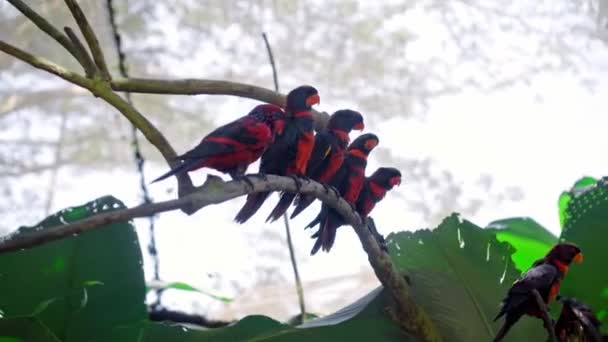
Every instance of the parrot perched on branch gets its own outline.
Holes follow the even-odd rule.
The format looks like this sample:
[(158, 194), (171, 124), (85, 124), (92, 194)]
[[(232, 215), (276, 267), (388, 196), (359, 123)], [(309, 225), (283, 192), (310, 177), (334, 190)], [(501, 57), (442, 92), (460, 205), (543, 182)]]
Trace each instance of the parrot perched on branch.
[(263, 104), (255, 107), (245, 116), (216, 129), (203, 138), (201, 142), (193, 149), (177, 157), (182, 163), (154, 180), (152, 183), (165, 179), (173, 175), (196, 170), (203, 167), (211, 168), (230, 175), (234, 179), (241, 179), (249, 165), (257, 160), (272, 143), (276, 135), (282, 133), (285, 123), (285, 114), (281, 107), (270, 104)]
[[(364, 130), (364, 120), (362, 115), (358, 112), (346, 109), (337, 111), (331, 115), (325, 130), (316, 134), (314, 146), (307, 168), (306, 176), (313, 180), (323, 183), (328, 183), (339, 168), (343, 164), (345, 150), (350, 141), (349, 134), (352, 130)], [(314, 196), (306, 195), (299, 195), (292, 193), (285, 192), (281, 194), (279, 201), (269, 216), (266, 221), (274, 221), (281, 217), (286, 211), (297, 195), (299, 203), (307, 202), (311, 204), (314, 200)], [(303, 209), (309, 205), (305, 205)]]
[[(356, 211), (364, 221), (374, 208), (377, 203), (381, 201), (392, 188), (401, 184), (401, 172), (395, 168), (380, 167), (370, 176), (366, 178), (355, 205)], [(324, 228), (320, 228), (312, 237), (317, 239), (313, 248), (311, 254), (315, 254), (321, 246), (327, 251), (331, 249), (338, 228), (346, 223), (341, 216), (337, 216), (328, 230), (324, 230)], [(376, 231), (371, 231), (375, 238), (380, 234)], [(327, 239), (322, 235), (325, 231)]]
[[(358, 136), (348, 147), (344, 161), (342, 165), (333, 177), (329, 185), (335, 187), (343, 198), (355, 209), (356, 201), (364, 184), (365, 178), (365, 168), (367, 164), (367, 158), (370, 152), (376, 147), (379, 142), (378, 137), (374, 134), (369, 133)], [(318, 238), (311, 252), (313, 256), (322, 246), (325, 251), (330, 250), (334, 242), (337, 228), (344, 223), (342, 216), (329, 206), (323, 204), (319, 213), (315, 219), (306, 226), (306, 228), (311, 228), (318, 224), (320, 225), (319, 230), (312, 236)]]
[(555, 333), (560, 342), (576, 341), (587, 342), (608, 342), (608, 336), (600, 336), (600, 322), (589, 306), (573, 298), (569, 297), (558, 296), (558, 301), (562, 303), (562, 309), (558, 320), (555, 325)]
[(503, 325), (494, 339), (495, 342), (502, 340), (507, 333), (516, 322), (525, 314), (535, 317), (540, 318), (542, 314), (532, 293), (532, 290), (537, 290), (546, 304), (550, 304), (559, 293), (560, 283), (567, 272), (569, 265), (573, 262), (583, 262), (583, 255), (579, 247), (570, 243), (561, 243), (556, 245), (548, 252), (544, 258), (538, 260), (517, 280), (513, 283), (506, 296), (503, 300), (501, 309), (494, 321), (505, 315), (505, 320)]
[[(259, 175), (263, 177), (267, 174), (272, 174), (282, 176), (292, 176), (298, 187), (302, 183), (296, 178), (305, 176), (308, 162), (314, 146), (313, 115), (311, 111), (313, 105), (319, 104), (320, 98), (317, 90), (311, 86), (300, 86), (289, 92), (287, 96), (285, 127), (282, 134), (278, 134), (273, 144), (262, 155), (259, 171)], [(256, 213), (270, 194), (270, 191), (248, 194), (245, 204), (234, 218), (237, 223), (244, 223)]]

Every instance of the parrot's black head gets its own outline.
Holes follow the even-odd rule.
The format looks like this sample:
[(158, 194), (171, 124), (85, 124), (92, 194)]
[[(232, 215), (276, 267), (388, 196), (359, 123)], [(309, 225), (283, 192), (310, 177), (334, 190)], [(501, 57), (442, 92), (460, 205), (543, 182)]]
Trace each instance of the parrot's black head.
[(398, 169), (390, 167), (379, 167), (370, 177), (370, 181), (382, 187), (383, 189), (390, 190), (395, 186), (401, 185), (401, 173)]
[(262, 104), (253, 108), (248, 115), (253, 117), (262, 122), (266, 123), (272, 130), (276, 134), (282, 134), (285, 124), (285, 114), (282, 108), (278, 106), (271, 104)]
[(366, 156), (377, 146), (379, 142), (379, 138), (374, 134), (370, 133), (366, 133), (359, 136), (348, 146), (348, 151), (357, 150), (366, 155)]
[(317, 89), (311, 86), (304, 85), (296, 88), (290, 91), (287, 96), (286, 107), (287, 111), (294, 113), (302, 111), (309, 111), (313, 105), (320, 103), (320, 98)]
[(578, 263), (583, 262), (583, 255), (580, 248), (576, 245), (572, 243), (559, 243), (552, 248), (544, 258), (550, 260), (555, 260), (567, 265), (573, 262)]
[(364, 121), (363, 117), (359, 112), (352, 110), (346, 109), (342, 109), (344, 110), (339, 110), (332, 114), (329, 120), (327, 127), (328, 130), (340, 130), (348, 133), (352, 130), (358, 130), (360, 131), (364, 129)]

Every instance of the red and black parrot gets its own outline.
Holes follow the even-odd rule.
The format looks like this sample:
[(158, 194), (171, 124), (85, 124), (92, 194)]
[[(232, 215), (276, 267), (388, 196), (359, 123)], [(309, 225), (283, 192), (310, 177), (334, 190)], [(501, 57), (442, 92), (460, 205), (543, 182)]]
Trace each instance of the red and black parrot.
[(168, 178), (169, 176), (199, 169), (205, 167), (211, 168), (230, 175), (234, 179), (241, 179), (249, 165), (257, 160), (272, 143), (276, 135), (282, 133), (285, 123), (285, 114), (281, 107), (270, 104), (263, 104), (255, 107), (245, 116), (216, 129), (203, 138), (201, 142), (193, 149), (177, 157), (182, 163), (156, 179), (152, 183)]
[(604, 342), (608, 341), (608, 336), (600, 336), (600, 322), (593, 312), (590, 307), (579, 301), (573, 298), (560, 296), (557, 300), (562, 303), (562, 309), (558, 320), (555, 325), (555, 334), (560, 342), (576, 341), (587, 342)]
[[(350, 141), (349, 134), (352, 130), (364, 130), (364, 120), (362, 115), (358, 112), (348, 109), (337, 111), (331, 115), (325, 130), (316, 134), (314, 146), (307, 168), (306, 177), (324, 184), (328, 183), (343, 163), (345, 151)], [(275, 221), (283, 215), (290, 205), (295, 197), (298, 196), (298, 203), (312, 203), (315, 198), (309, 195), (297, 195), (293, 193), (285, 192), (281, 194), (279, 201), (269, 216), (266, 221)], [(293, 213), (292, 218), (298, 214)]]
[(503, 325), (493, 341), (501, 341), (514, 324), (525, 314), (538, 318), (542, 317), (541, 312), (532, 294), (532, 290), (537, 290), (546, 304), (550, 304), (555, 298), (559, 292), (560, 283), (567, 271), (571, 262), (583, 262), (583, 255), (579, 247), (571, 243), (561, 243), (556, 245), (548, 252), (544, 258), (538, 260), (517, 280), (513, 283), (506, 296), (503, 300), (501, 309), (494, 321), (505, 315), (505, 320)]
[[(398, 169), (389, 167), (380, 167), (370, 176), (365, 179), (364, 184), (356, 201), (355, 208), (358, 213), (364, 221), (374, 208), (377, 203), (381, 201), (392, 188), (401, 184), (401, 173)], [(314, 254), (324, 242), (321, 237), (321, 229), (311, 236), (317, 239), (314, 247), (311, 253)], [(331, 239), (335, 239), (335, 235), (338, 228), (346, 223), (340, 216), (334, 223), (333, 237), (329, 236)], [(371, 232), (382, 246), (384, 239), (377, 231), (373, 230)], [(328, 246), (327, 252), (333, 244), (333, 240)]]
[[(277, 135), (275, 141), (262, 155), (259, 171), (259, 175), (271, 174), (283, 176), (292, 176), (298, 185), (297, 177), (305, 177), (306, 169), (314, 146), (313, 115), (311, 110), (312, 106), (321, 102), (318, 92), (313, 86), (299, 86), (287, 94), (285, 127), (282, 133)], [(260, 192), (248, 195), (245, 204), (236, 216), (235, 221), (239, 223), (244, 223), (255, 214), (269, 196), (270, 192)]]
[[(348, 147), (343, 164), (332, 178), (329, 185), (334, 187), (344, 199), (354, 207), (365, 182), (365, 170), (369, 153), (379, 144), (379, 138), (374, 134), (368, 133), (359, 136)], [(315, 219), (305, 227), (310, 229), (319, 223), (319, 229), (312, 237), (317, 239), (310, 254), (313, 255), (322, 247), (324, 251), (329, 251), (333, 245), (335, 238), (337, 228), (343, 224), (343, 220), (342, 216), (329, 206), (323, 204), (319, 213)]]

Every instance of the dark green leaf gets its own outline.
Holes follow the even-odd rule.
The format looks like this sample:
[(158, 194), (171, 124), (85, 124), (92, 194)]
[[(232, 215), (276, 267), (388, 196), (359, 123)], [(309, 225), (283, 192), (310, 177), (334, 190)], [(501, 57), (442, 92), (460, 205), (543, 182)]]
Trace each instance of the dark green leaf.
[[(0, 296), (0, 305), (6, 317), (29, 315), (37, 311), (37, 317), (56, 335), (64, 341), (87, 341), (101, 331), (108, 330), (116, 326), (145, 319), (147, 315), (144, 303), (145, 287), (142, 266), (142, 258), (137, 236), (132, 225), (128, 223), (117, 223), (77, 236), (53, 242), (27, 250), (0, 255), (0, 269), (2, 273), (0, 293), (11, 293), (11, 296)], [(43, 229), (48, 229), (102, 212), (125, 207), (119, 200), (108, 195), (79, 207), (67, 209), (49, 217), (35, 227), (21, 227), (14, 237)]]

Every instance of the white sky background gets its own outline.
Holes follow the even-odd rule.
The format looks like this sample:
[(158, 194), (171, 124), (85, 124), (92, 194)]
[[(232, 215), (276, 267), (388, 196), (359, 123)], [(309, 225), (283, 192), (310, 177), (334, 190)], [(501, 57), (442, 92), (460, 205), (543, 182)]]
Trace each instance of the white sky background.
[[(588, 50), (587, 64), (581, 66), (581, 74), (557, 73), (535, 77), (529, 85), (521, 84), (486, 93), (464, 88), (461, 93), (432, 100), (424, 116), (404, 119), (396, 115), (388, 120), (375, 120), (371, 113), (365, 131), (380, 135), (381, 146), (390, 146), (395, 155), (410, 158), (432, 158), (439, 166), (452, 172), (456, 179), (463, 180), (463, 189), (467, 197), (483, 196), (474, 185), (481, 174), (491, 174), (496, 188), (515, 186), (523, 189), (523, 200), (482, 208), (475, 216), (466, 218), (482, 226), (494, 220), (514, 216), (530, 216), (553, 232), (558, 233), (557, 197), (579, 177), (586, 175), (598, 177), (608, 174), (608, 152), (606, 100), (608, 96), (608, 50), (605, 45), (596, 44)], [(247, 242), (261, 225), (277, 199), (273, 196), (252, 220), (241, 226), (231, 223), (235, 213), (244, 202), (243, 198), (224, 204), (208, 207), (191, 216), (176, 212), (164, 214), (157, 220), (157, 242), (161, 257), (161, 275), (165, 281), (182, 281), (229, 296), (235, 295), (228, 284), (232, 279), (246, 284), (252, 273), (254, 263), (266, 262), (283, 267), (287, 279), (292, 279), (289, 260), (268, 259), (260, 261)], [(321, 252), (313, 257), (306, 257), (313, 242), (302, 228), (317, 212), (312, 208), (292, 222), (292, 233), (299, 255), (302, 278), (307, 281), (357, 272), (368, 267), (367, 258), (351, 228), (340, 228), (335, 246), (330, 254)], [(59, 191), (54, 202), (54, 210), (88, 201), (95, 197), (112, 194), (130, 206), (138, 204), (138, 194), (133, 191), (138, 178), (132, 172), (108, 171), (80, 174), (75, 168), (62, 168), (59, 174)], [(447, 34), (435, 18), (421, 10), (401, 19), (418, 37), (418, 41), (408, 46), (408, 56), (413, 59), (452, 58)], [(382, 234), (400, 230), (412, 230), (429, 226), (420, 213), (408, 211), (404, 201), (415, 194), (408, 193), (408, 179), (398, 189), (400, 197), (391, 192), (372, 214)], [(498, 70), (508, 74), (512, 66), (530, 62), (526, 37), (521, 35), (504, 35), (487, 25), (487, 34), (492, 35), (495, 46), (487, 46), (505, 61), (497, 65)], [(255, 101), (227, 97), (221, 106), (222, 115), (218, 125), (247, 112)], [(156, 201), (174, 198), (175, 193), (168, 193), (167, 189), (176, 187), (174, 179), (149, 186)], [(348, 106), (357, 109), (356, 101), (347, 103), (323, 96), (323, 88), (321, 92), (321, 110), (330, 112)], [(195, 295), (169, 296), (168, 302), (189, 309), (191, 301), (201, 299)], [(147, 163), (146, 175), (150, 180), (166, 170), (166, 165)], [(146, 258), (147, 220), (136, 220)], [(477, 73), (473, 63), (454, 66), (461, 69), (464, 78)], [(387, 31), (401, 29), (401, 22), (395, 18), (384, 25)], [(207, 275), (219, 272), (227, 283), (215, 284)], [(189, 68), (175, 64), (175, 76), (188, 75)], [(193, 173), (195, 183), (203, 183), (205, 171)], [(368, 168), (368, 174), (380, 165), (372, 155)], [(594, 82), (592, 90), (581, 83), (581, 75)], [(238, 37), (238, 32), (227, 30), (226, 42)], [(284, 229), (280, 221), (270, 226), (283, 234)], [(520, 45), (520, 54), (514, 54), (513, 44)], [(206, 304), (220, 309), (222, 304), (211, 302)], [(203, 51), (207, 57), (214, 51)], [(170, 32), (172, 25), (164, 25)], [(316, 298), (306, 298), (312, 303)]]

